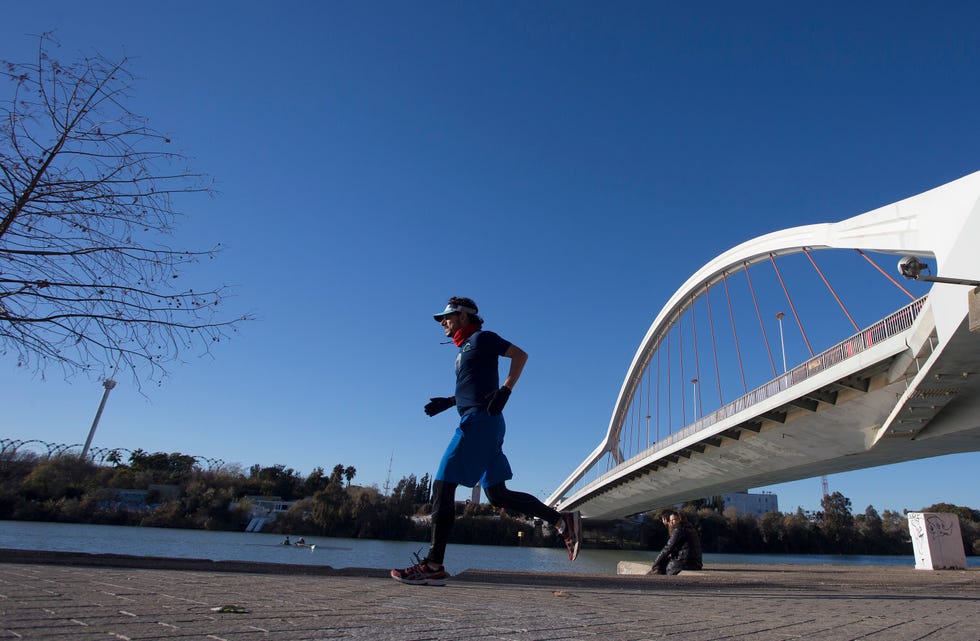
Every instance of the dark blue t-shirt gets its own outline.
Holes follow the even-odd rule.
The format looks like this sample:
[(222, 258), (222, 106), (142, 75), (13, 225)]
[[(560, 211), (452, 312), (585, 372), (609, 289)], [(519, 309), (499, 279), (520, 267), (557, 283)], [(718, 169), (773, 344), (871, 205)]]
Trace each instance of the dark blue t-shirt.
[(461, 416), (477, 409), (484, 409), (487, 402), (487, 396), (499, 388), (498, 360), (507, 350), (511, 346), (510, 342), (491, 331), (477, 331), (467, 338), (460, 348), (456, 358), (455, 366), (457, 379), (455, 393), (457, 408)]

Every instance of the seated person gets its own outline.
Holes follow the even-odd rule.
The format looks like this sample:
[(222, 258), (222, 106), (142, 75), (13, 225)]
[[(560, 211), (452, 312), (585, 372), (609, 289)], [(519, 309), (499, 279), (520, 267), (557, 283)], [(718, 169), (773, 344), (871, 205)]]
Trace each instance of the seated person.
[(658, 574), (677, 575), (683, 570), (702, 570), (702, 556), (699, 536), (693, 527), (687, 521), (683, 515), (673, 510), (665, 510), (661, 515), (661, 519), (668, 525), (669, 539), (653, 563), (653, 573)]

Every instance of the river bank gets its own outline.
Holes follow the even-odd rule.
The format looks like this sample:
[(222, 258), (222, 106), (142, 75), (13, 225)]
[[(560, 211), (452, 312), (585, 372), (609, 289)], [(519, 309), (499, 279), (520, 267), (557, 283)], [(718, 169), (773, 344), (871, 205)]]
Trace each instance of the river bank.
[[(980, 567), (970, 567), (964, 570), (925, 571), (898, 565), (862, 565), (729, 563), (706, 566), (702, 571), (680, 573), (685, 584), (705, 586), (765, 586), (789, 589), (811, 589), (816, 586), (871, 587), (905, 591), (940, 586), (978, 592), (977, 596), (980, 601)], [(45, 565), (73, 567), (162, 570), (225, 573), (318, 576), (346, 576), (370, 578), (389, 578), (389, 568), (359, 567), (335, 567), (321, 564), (275, 563), (235, 560), (218, 560), (127, 555), (123, 554), (63, 552), (8, 549), (0, 549), (0, 563), (15, 565)], [(573, 572), (536, 572), (532, 570), (504, 570), (466, 569), (452, 576), (454, 581), (532, 585), (571, 584), (581, 587), (611, 584), (638, 587), (677, 580), (659, 575), (619, 575), (615, 573), (599, 575)]]
[[(254, 533), (13, 521), (0, 521), (0, 549), (46, 552), (60, 552), (217, 561), (233, 561), (275, 564), (384, 569), (411, 565), (413, 554), (427, 549), (426, 541), (382, 541), (369, 539), (307, 538), (317, 548), (284, 546), (282, 535)], [(447, 563), (454, 574), (467, 570), (526, 571), (546, 573), (614, 575), (619, 561), (651, 563), (658, 550), (583, 550), (576, 562), (569, 562), (565, 550), (557, 545), (552, 548), (468, 545), (451, 545), (448, 552)], [(914, 567), (913, 556), (753, 555), (706, 554), (705, 565), (711, 567), (737, 565), (823, 565), (857, 567), (870, 566)], [(967, 557), (971, 566), (980, 565), (978, 557)]]

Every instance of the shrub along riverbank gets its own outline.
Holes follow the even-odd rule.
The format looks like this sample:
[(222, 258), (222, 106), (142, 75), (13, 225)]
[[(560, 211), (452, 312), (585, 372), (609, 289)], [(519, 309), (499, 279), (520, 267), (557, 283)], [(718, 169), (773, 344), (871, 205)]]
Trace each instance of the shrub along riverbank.
[[(355, 486), (356, 468), (337, 464), (329, 473), (319, 467), (306, 477), (283, 465), (201, 469), (194, 457), (177, 453), (147, 453), (137, 449), (125, 463), (117, 453), (110, 454), (103, 465), (68, 454), (45, 456), (14, 451), (0, 455), (0, 519), (125, 525), (220, 530), (244, 530), (250, 519), (250, 496), (274, 497), (295, 503), (265, 530), (278, 533), (398, 540), (427, 539), (431, 482), (428, 475), (403, 477), (386, 495), (375, 487)], [(821, 512), (768, 513), (758, 517), (725, 510), (718, 499), (687, 503), (681, 508), (700, 533), (704, 552), (732, 553), (853, 554), (912, 554), (905, 514), (887, 510), (880, 514), (871, 506), (854, 515), (850, 500), (837, 491), (823, 499)], [(459, 543), (558, 546), (549, 528), (485, 505), (460, 502), (452, 540)], [(667, 532), (653, 512), (610, 522), (585, 521), (585, 546), (627, 549), (658, 549), (666, 542)], [(967, 555), (980, 555), (980, 510), (939, 503), (916, 511), (952, 512), (958, 515)]]

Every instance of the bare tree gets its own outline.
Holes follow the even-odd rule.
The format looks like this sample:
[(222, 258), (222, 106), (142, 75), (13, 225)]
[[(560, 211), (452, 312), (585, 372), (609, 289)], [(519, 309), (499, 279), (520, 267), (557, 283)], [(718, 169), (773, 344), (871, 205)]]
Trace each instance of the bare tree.
[(158, 379), (167, 373), (166, 366), (190, 348), (209, 355), (212, 344), (226, 338), (246, 316), (225, 317), (221, 305), (228, 292), (224, 286), (196, 291), (180, 284), (181, 269), (204, 258), (213, 259), (221, 246), (204, 251), (183, 251), (164, 243), (181, 214), (175, 209), (175, 198), (193, 193), (211, 194), (211, 179), (186, 168), (187, 157), (169, 149), (171, 138), (149, 127), (146, 119), (131, 112), (126, 105), (132, 97), (134, 80), (126, 57), (115, 63), (98, 54), (64, 66), (48, 54), (58, 44), (48, 34), (39, 37), (37, 61), (27, 64), (0, 62), (0, 79), (7, 81), (11, 96), (0, 105), (0, 354), (16, 356), (18, 364), (43, 374), (49, 365), (58, 364), (67, 376), (83, 372), (108, 376), (118, 366), (131, 368), (135, 381)]

